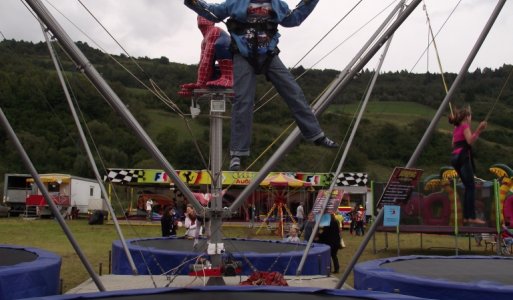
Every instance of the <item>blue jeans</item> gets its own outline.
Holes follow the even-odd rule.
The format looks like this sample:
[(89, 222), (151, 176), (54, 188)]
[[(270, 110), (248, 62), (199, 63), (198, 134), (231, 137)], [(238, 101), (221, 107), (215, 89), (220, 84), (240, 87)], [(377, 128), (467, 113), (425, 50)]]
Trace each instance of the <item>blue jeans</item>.
[[(234, 98), (232, 106), (230, 155), (235, 156), (249, 156), (252, 132), (254, 102), (256, 87), (256, 74), (251, 64), (244, 57), (239, 54), (235, 54), (233, 58), (234, 72)], [(309, 141), (313, 141), (325, 135), (324, 134), (317, 119), (309, 106), (301, 89), (290, 72), (276, 54), (270, 62), (265, 74), (271, 82), (279, 94), (285, 101), (289, 108), (304, 138)], [(261, 56), (261, 64), (265, 60), (265, 56)]]
[(229, 35), (228, 34), (224, 32), (218, 38), (215, 43), (215, 60), (232, 59), (232, 54), (230, 50), (230, 46), (231, 40)]
[(463, 202), (463, 219), (476, 219), (475, 208), (475, 187), (474, 174), (472, 165), (471, 160), (469, 156), (462, 153), (458, 155), (454, 154), (451, 159), (451, 163), (457, 172), (465, 188)]

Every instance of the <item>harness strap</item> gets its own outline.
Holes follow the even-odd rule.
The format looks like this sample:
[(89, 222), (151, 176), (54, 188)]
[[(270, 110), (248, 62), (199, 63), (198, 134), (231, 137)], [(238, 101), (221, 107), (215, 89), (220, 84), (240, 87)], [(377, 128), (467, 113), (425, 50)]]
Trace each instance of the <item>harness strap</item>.
[(458, 162), (466, 158), (464, 157), (461, 156), (463, 155), (468, 155), (468, 159), (470, 159), (474, 173), (476, 169), (475, 166), (475, 164), (471, 145), (470, 145), (464, 140), (453, 143), (454, 144), (453, 149), (457, 149), (460, 148), (463, 150), (459, 153), (458, 157), (459, 155)]
[[(250, 57), (244, 57), (253, 68), (255, 74), (267, 74), (267, 71), (271, 62), (275, 55), (278, 55), (280, 51), (277, 47), (273, 50), (269, 50), (265, 55), (266, 57), (264, 61), (260, 64), (258, 52), (258, 32), (264, 31), (270, 36), (274, 36), (278, 31), (278, 24), (270, 21), (254, 23), (248, 23), (240, 22), (232, 18), (229, 18), (226, 23), (228, 30), (231, 34), (241, 35), (246, 34), (249, 30), (252, 34), (252, 49)], [(240, 53), (239, 49), (232, 38), (231, 47), (232, 53)], [(266, 75), (267, 81), (269, 79)]]
[(233, 18), (230, 18), (226, 21), (226, 25), (229, 32), (237, 35), (241, 35), (245, 34), (248, 30), (263, 31), (267, 33), (272, 36), (278, 32), (278, 25), (276, 22), (266, 21), (265, 22), (247, 23), (238, 21)]

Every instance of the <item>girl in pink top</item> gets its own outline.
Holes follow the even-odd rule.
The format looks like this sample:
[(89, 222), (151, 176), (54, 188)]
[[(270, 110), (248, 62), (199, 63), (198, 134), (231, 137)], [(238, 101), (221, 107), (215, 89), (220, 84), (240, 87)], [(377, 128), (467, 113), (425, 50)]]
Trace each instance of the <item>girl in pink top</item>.
[(451, 164), (457, 172), (465, 188), (465, 191), (463, 201), (463, 223), (484, 224), (487, 223), (483, 220), (476, 218), (475, 209), (475, 193), (474, 170), (475, 168), (473, 162), (471, 145), (477, 140), (481, 132), (487, 127), (487, 121), (482, 121), (474, 133), (473, 134), (470, 127), (471, 123), (471, 116), (470, 107), (459, 110), (455, 110), (449, 117), (449, 122), (455, 126), (453, 133), (453, 138), (452, 142), (453, 148), (451, 160)]

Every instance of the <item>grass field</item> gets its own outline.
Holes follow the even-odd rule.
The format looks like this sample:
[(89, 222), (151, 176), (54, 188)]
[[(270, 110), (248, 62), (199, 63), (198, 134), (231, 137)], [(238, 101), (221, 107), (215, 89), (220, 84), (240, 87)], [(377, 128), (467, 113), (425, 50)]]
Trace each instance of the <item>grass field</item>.
[[(85, 269), (59, 225), (55, 220), (25, 220), (21, 218), (2, 218), (0, 222), (0, 244), (16, 245), (41, 248), (60, 255), (63, 259), (61, 271), (64, 292), (76, 286), (89, 278)], [(113, 225), (89, 225), (85, 219), (66, 221), (69, 227), (81, 249), (98, 274), (102, 264), (102, 274), (108, 274), (109, 252), (111, 248), (112, 241), (119, 239)], [(422, 254), (427, 255), (455, 255), (455, 236), (435, 235), (422, 234), (422, 249), (421, 247), (421, 234), (401, 234), (399, 242), (400, 246), (400, 255)], [(397, 256), (397, 235), (388, 233), (388, 244), (389, 248), (385, 250), (385, 233), (375, 234), (377, 254), (374, 253), (372, 239), (359, 260), (360, 262), (374, 259)], [(158, 222), (154, 222), (153, 225), (122, 225), (123, 235), (127, 238), (160, 237), (160, 227)], [(342, 273), (364, 238), (360, 236), (350, 236), (346, 230), (343, 237), (347, 247), (338, 253)], [(223, 233), (226, 237), (253, 238), (269, 240), (279, 238), (275, 236), (255, 235), (256, 230), (243, 226), (223, 226)], [(492, 255), (491, 251), (484, 252), (483, 247), (477, 247), (472, 239), (472, 252), (468, 251), (469, 237), (458, 237), (457, 241), (460, 255), (465, 254)], [(352, 274), (346, 283), (352, 286), (353, 282)], [(334, 274), (334, 276), (341, 276), (341, 274)]]

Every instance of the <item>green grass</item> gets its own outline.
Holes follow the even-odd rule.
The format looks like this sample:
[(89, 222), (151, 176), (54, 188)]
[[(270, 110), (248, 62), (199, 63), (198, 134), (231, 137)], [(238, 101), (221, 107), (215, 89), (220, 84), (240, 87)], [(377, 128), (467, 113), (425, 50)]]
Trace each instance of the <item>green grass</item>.
[[(421, 118), (430, 121), (435, 116), (436, 110), (430, 107), (414, 102), (389, 101), (385, 102), (375, 102), (370, 101), (367, 106), (365, 111), (363, 117), (370, 120), (381, 123), (386, 122), (399, 126), (404, 126), (417, 119)], [(358, 103), (352, 103), (350, 104), (333, 104), (328, 109), (329, 112), (353, 116), (358, 108)], [(448, 110), (442, 117), (438, 125), (438, 130), (445, 132), (452, 132), (452, 125), (449, 124), (447, 120)], [(504, 130), (509, 132), (511, 129), (493, 124), (489, 124), (488, 130)], [(476, 128), (480, 120), (473, 120), (473, 127)]]
[(179, 140), (190, 139), (191, 131), (196, 138), (202, 137), (198, 135), (200, 135), (203, 131), (207, 129), (202, 125), (198, 123), (199, 119), (191, 120), (188, 116), (187, 118), (190, 128), (190, 132), (185, 121), (174, 113), (170, 112), (167, 110), (148, 110), (147, 113), (151, 121), (146, 129), (150, 136), (156, 136), (166, 128), (172, 128), (177, 134)]
[[(396, 102), (392, 101), (388, 102), (372, 102), (372, 101), (368, 103), (365, 113), (372, 115), (386, 114), (395, 115), (404, 115), (420, 117), (430, 117), (434, 114), (435, 110), (421, 104), (413, 102)], [(353, 113), (357, 107), (357, 103), (351, 103), (353, 104), (343, 105), (342, 111), (344, 111), (347, 113)], [(332, 107), (336, 108), (337, 104)]]
[[(63, 288), (64, 292), (80, 284), (89, 278), (85, 269), (59, 225), (55, 220), (24, 220), (20, 218), (5, 218), (0, 220), (0, 244), (16, 245), (40, 248), (60, 255), (62, 259), (61, 277), (63, 281)], [(99, 265), (103, 265), (103, 274), (108, 273), (109, 253), (113, 241), (119, 239), (113, 225), (88, 225), (86, 220), (66, 221), (79, 246), (96, 272), (99, 273)], [(424, 248), (420, 249), (420, 234), (400, 234), (400, 255), (424, 254), (429, 255), (454, 255), (455, 240), (453, 236), (435, 235), (422, 235)], [(397, 256), (397, 235), (388, 233), (388, 240), (389, 248), (385, 250), (385, 233), (376, 233), (376, 249), (381, 250), (374, 254), (371, 241), (360, 258), (360, 262), (374, 259)], [(160, 236), (160, 227), (158, 223), (153, 226), (143, 225), (135, 226), (121, 225), (123, 233), (126, 239)], [(345, 231), (343, 237), (347, 247), (338, 253), (342, 272), (362, 242), (363, 237), (351, 236)], [(266, 235), (255, 235), (256, 230), (245, 227), (239, 227), (225, 226), (222, 233), (227, 237), (270, 239), (276, 239), (279, 237)], [(472, 246), (473, 252), (460, 251), (460, 254), (480, 254), (492, 255), (492, 252), (484, 253), (483, 247)], [(468, 249), (468, 237), (458, 237), (458, 245), (460, 249)], [(353, 286), (352, 274), (346, 283)], [(441, 248), (441, 250), (429, 250), (434, 247)]]

